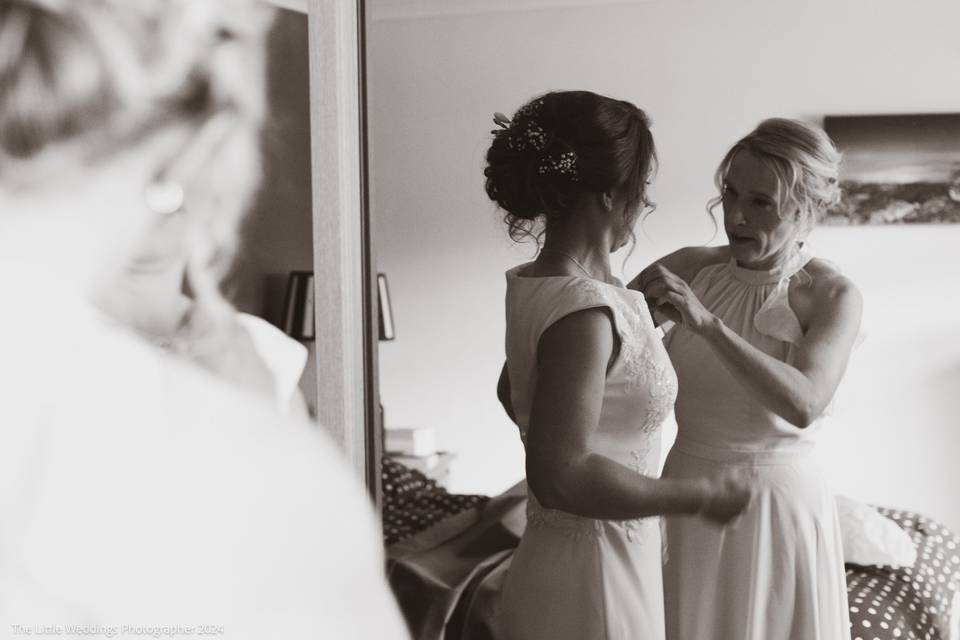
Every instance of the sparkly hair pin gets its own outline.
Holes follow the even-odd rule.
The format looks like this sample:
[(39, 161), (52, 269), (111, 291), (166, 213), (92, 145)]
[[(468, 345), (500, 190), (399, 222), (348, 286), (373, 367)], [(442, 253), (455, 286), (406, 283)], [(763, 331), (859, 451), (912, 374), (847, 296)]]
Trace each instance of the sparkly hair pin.
[[(542, 108), (544, 103), (542, 99), (537, 99), (523, 106), (516, 111), (512, 120), (500, 112), (494, 112), (493, 121), (499, 128), (490, 132), (496, 136), (507, 134), (507, 145), (510, 150), (519, 152), (531, 148), (539, 152), (546, 148), (548, 136), (535, 117)], [(565, 176), (575, 183), (579, 178), (577, 168), (577, 157), (574, 151), (568, 151), (557, 155), (549, 154), (539, 160), (538, 173), (542, 175), (552, 174)]]
[(524, 119), (533, 116), (542, 109), (544, 103), (542, 99), (538, 99), (523, 106), (514, 113), (514, 120)]
[(579, 179), (577, 168), (577, 157), (575, 151), (567, 151), (558, 155), (548, 154), (541, 161), (538, 167), (538, 173), (542, 175), (559, 175), (567, 177), (573, 182), (577, 182)]
[(520, 151), (531, 148), (541, 152), (547, 144), (547, 135), (535, 117), (541, 111), (544, 104), (543, 99), (537, 99), (522, 106), (515, 113), (510, 128), (520, 130), (514, 132), (508, 143), (509, 148), (516, 151)]
[(520, 131), (512, 132), (508, 141), (508, 148), (515, 151), (522, 151), (530, 147), (540, 152), (546, 146), (547, 136), (545, 131), (535, 122), (531, 120), (527, 122), (525, 127)]
[[(512, 121), (500, 112), (494, 112), (493, 121), (499, 128), (491, 131), (494, 136), (498, 136), (507, 133), (508, 137), (507, 144), (509, 149), (515, 151), (522, 151), (528, 148), (533, 148), (538, 151), (542, 150), (546, 145), (547, 135), (540, 125), (527, 117), (524, 121), (519, 121), (525, 116), (521, 114), (522, 109)], [(526, 116), (531, 114), (527, 111)]]

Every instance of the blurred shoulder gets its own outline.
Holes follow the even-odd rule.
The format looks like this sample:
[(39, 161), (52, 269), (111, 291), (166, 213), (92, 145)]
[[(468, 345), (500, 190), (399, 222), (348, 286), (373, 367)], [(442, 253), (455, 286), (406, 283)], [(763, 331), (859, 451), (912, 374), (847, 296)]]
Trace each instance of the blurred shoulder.
[(239, 312), (236, 317), (237, 322), (251, 339), (257, 352), (269, 368), (279, 375), (285, 373), (293, 376), (298, 380), (306, 363), (308, 352), (306, 347), (263, 318), (245, 313)]
[[(30, 450), (31, 493), (15, 503), (29, 506), (20, 525), (28, 547), (20, 554), (20, 564), (35, 580), (38, 601), (70, 602), (72, 607), (117, 616), (136, 611), (155, 618), (195, 617), (211, 610), (228, 627), (245, 630), (237, 637), (270, 637), (273, 632), (265, 623), (282, 625), (284, 637), (321, 637), (332, 627), (340, 638), (403, 637), (401, 620), (382, 578), (382, 546), (374, 514), (359, 479), (322, 427), (280, 416), (271, 406), (194, 366), (144, 349), (141, 356), (159, 373), (146, 381), (125, 369), (100, 369), (88, 401), (69, 393), (70, 413), (52, 412), (47, 418), (45, 448)], [(57, 522), (82, 520), (90, 512), (99, 516), (82, 527), (57, 527)], [(383, 611), (382, 621), (363, 621), (363, 611), (373, 605)]]

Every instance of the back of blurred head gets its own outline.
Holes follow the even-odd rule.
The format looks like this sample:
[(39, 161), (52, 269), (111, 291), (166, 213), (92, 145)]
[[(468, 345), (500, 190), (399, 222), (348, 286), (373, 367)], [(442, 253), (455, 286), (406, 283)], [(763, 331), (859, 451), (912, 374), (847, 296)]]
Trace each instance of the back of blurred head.
[[(53, 358), (38, 357), (31, 342), (0, 326), (0, 388), (13, 390), (0, 406), (0, 624), (53, 621), (105, 627), (118, 620), (137, 622), (203, 620), (238, 638), (291, 637), (403, 638), (403, 625), (382, 576), (382, 550), (365, 497), (331, 444), (303, 425), (279, 420), (264, 403), (253, 403), (180, 362), (130, 347), (129, 337), (112, 332), (71, 333), (77, 317), (54, 318), (73, 357), (45, 348)], [(263, 116), (262, 43), (269, 18), (249, 0), (0, 0), (0, 295), (31, 294), (37, 275), (46, 275), (56, 287), (33, 297), (57, 306), (72, 289), (93, 296), (142, 252), (144, 234), (162, 217), (187, 211), (192, 217), (189, 277), (194, 293), (215, 292), (218, 276), (229, 260), (236, 223), (257, 183), (259, 126)], [(28, 317), (12, 327), (40, 331), (15, 297), (0, 323)], [(61, 523), (83, 520), (84, 527), (64, 527)]]
[(6, 255), (25, 267), (50, 270), (63, 282), (95, 295), (142, 246), (144, 235), (162, 217), (187, 211), (191, 216), (188, 278), (195, 295), (219, 298), (217, 283), (232, 258), (238, 220), (256, 187), (259, 174), (258, 135), (264, 112), (262, 47), (270, 14), (246, 0), (0, 0), (0, 223)]

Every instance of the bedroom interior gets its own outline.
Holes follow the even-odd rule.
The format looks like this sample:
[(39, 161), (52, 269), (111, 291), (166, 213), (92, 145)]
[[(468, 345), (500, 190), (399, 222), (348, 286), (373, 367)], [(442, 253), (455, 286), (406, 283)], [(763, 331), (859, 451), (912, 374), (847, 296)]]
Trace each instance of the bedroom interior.
[[(737, 2), (723, 7), (700, 1), (549, 2), (487, 3), (373, 1), (369, 10), (368, 57), (372, 216), (376, 225), (376, 269), (389, 274), (399, 339), (380, 348), (380, 391), (388, 426), (433, 428), (439, 448), (457, 453), (449, 486), (455, 492), (496, 494), (522, 477), (522, 451), (512, 423), (504, 416), (493, 392), (503, 357), (503, 271), (531, 257), (532, 247), (513, 249), (482, 189), (481, 173), (491, 116), (548, 89), (584, 87), (635, 101), (651, 114), (660, 163), (652, 194), (659, 207), (640, 227), (637, 246), (622, 272), (631, 277), (651, 260), (680, 246), (722, 242), (704, 210), (713, 193), (712, 174), (726, 144), (769, 115), (805, 118), (822, 125), (825, 116), (942, 113), (956, 108), (956, 89), (949, 79), (960, 59), (960, 47), (945, 25), (960, 14), (956, 4), (945, 0), (916, 7), (889, 2), (870, 12), (861, 4)], [(952, 336), (960, 321), (956, 249), (960, 242), (958, 224), (819, 227), (809, 241), (816, 252), (837, 264), (864, 292), (864, 340), (854, 358), (824, 445), (838, 491), (876, 503), (909, 506), (938, 517), (960, 530), (960, 501), (940, 487), (960, 485), (955, 456), (960, 444), (957, 429), (960, 345)], [(777, 56), (760, 53), (777, 41)]]
[[(358, 338), (374, 362), (363, 371), (363, 394), (375, 393), (382, 408), (345, 421), (368, 481), (378, 505), (382, 494), (392, 581), (417, 637), (492, 637), (485, 626), (499, 573), (491, 564), (467, 567), (452, 561), (433, 602), (411, 563), (424, 553), (486, 546), (506, 555), (522, 528), (522, 497), (510, 489), (523, 477), (523, 453), (515, 427), (502, 412), (494, 392), (503, 356), (503, 271), (532, 257), (533, 247), (512, 247), (482, 189), (481, 174), (492, 114), (553, 88), (587, 88), (636, 102), (652, 115), (660, 163), (653, 194), (659, 208), (641, 226), (635, 251), (612, 262), (628, 279), (651, 260), (684, 245), (722, 243), (703, 207), (713, 194), (712, 173), (725, 147), (764, 117), (779, 115), (825, 124), (855, 117), (956, 115), (955, 69), (960, 68), (960, 47), (951, 28), (960, 18), (960, 6), (949, 0), (916, 6), (899, 3), (784, 3), (641, 0), (368, 0), (361, 4), (366, 80), (367, 195), (370, 235), (356, 234), (352, 251), (368, 256), (370, 271), (388, 274), (395, 340), (380, 342), (369, 316), (353, 308), (368, 330)], [(837, 494), (854, 499), (846, 516), (872, 532), (856, 550), (866, 554), (847, 569), (853, 620), (872, 622), (876, 637), (958, 638), (960, 570), (957, 557), (960, 505), (952, 489), (959, 485), (960, 343), (959, 268), (960, 223), (824, 225), (810, 239), (814, 251), (836, 264), (858, 284), (865, 298), (864, 333), (821, 439), (821, 449)], [(309, 268), (319, 231), (309, 229), (309, 216), (288, 224), (287, 238), (297, 237), (293, 263), (263, 269), (273, 274), (260, 303), (277, 323), (283, 286), (277, 274)], [(372, 476), (380, 461), (380, 417), (391, 447), (408, 458), (385, 457), (383, 495)], [(288, 28), (301, 34), (302, 57), (307, 57), (306, 20), (290, 11)], [(294, 64), (277, 81), (303, 83), (309, 71)], [(903, 531), (913, 546), (912, 562), (893, 552)], [(376, 304), (377, 282), (363, 275), (366, 304)], [(960, 141), (954, 128), (941, 136), (953, 153), (960, 158)], [(303, 128), (308, 95), (298, 96)], [(307, 2), (277, 2), (302, 12)], [(910, 593), (887, 589), (910, 584)]]
[[(533, 256), (533, 247), (513, 248), (482, 189), (481, 174), (492, 116), (549, 89), (587, 88), (637, 102), (652, 116), (660, 163), (653, 194), (659, 208), (642, 225), (634, 253), (612, 261), (629, 279), (652, 259), (683, 245), (721, 243), (703, 207), (713, 194), (712, 173), (726, 145), (768, 115), (796, 117), (823, 125), (826, 117), (951, 113), (957, 108), (955, 83), (948, 80), (960, 63), (960, 48), (947, 25), (960, 20), (960, 7), (947, 0), (916, 5), (812, 2), (803, 4), (637, 1), (414, 2), (371, 0), (367, 3), (367, 62), (370, 139), (370, 192), (376, 269), (389, 274), (397, 340), (379, 346), (379, 385), (386, 429), (427, 432), (437, 451), (455, 454), (438, 477), (442, 486), (435, 503), (412, 488), (405, 512), (388, 504), (387, 539), (405, 536), (451, 512), (472, 525), (439, 527), (393, 545), (391, 576), (418, 637), (442, 637), (443, 620), (451, 637), (481, 637), (498, 573), (491, 565), (464, 568), (453, 557), (488, 543), (508, 554), (510, 534), (492, 512), (522, 517), (518, 499), (502, 493), (523, 477), (522, 449), (515, 427), (502, 412), (493, 390), (503, 359), (503, 271)], [(960, 504), (952, 488), (960, 483), (957, 389), (960, 385), (960, 343), (953, 338), (960, 323), (960, 270), (956, 259), (960, 224), (887, 224), (820, 227), (809, 240), (815, 251), (836, 264), (859, 285), (865, 299), (864, 334), (822, 436), (822, 451), (837, 493), (880, 508), (912, 534), (923, 555), (931, 554), (940, 531), (919, 525), (916, 514), (960, 532)], [(853, 620), (871, 624), (870, 609), (882, 611), (873, 628), (881, 638), (901, 627), (883, 619), (885, 584), (906, 579), (898, 570), (855, 567), (848, 575)], [(431, 592), (414, 564), (428, 552), (451, 561), (442, 575), (448, 589)], [(947, 638), (950, 606), (939, 603), (946, 627), (919, 617), (900, 620), (905, 638), (910, 626)], [(960, 158), (960, 138), (954, 129), (940, 138)], [(956, 539), (943, 538), (948, 571)], [(423, 486), (398, 472), (397, 487)], [(484, 516), (481, 496), (495, 496)], [(429, 450), (421, 464), (434, 464)]]
[[(312, 291), (315, 340), (303, 340), (309, 356), (299, 385), (311, 414), (329, 432), (377, 502), (380, 476), (378, 414), (375, 310), (376, 273), (371, 270), (369, 217), (367, 209), (365, 108), (363, 3), (355, 0), (263, 0), (277, 11), (268, 43), (268, 114), (263, 137), (263, 185), (240, 234), (244, 253), (224, 285), (237, 307), (284, 328), (286, 308), (294, 291)], [(299, 277), (312, 272), (325, 274), (310, 287), (299, 287)], [(291, 335), (301, 338), (306, 321)], [(301, 311), (312, 308), (304, 301)]]
[[(287, 326), (286, 293), (292, 282), (299, 284), (294, 274), (312, 271), (313, 255), (311, 201), (309, 67), (308, 60), (308, 26), (305, 14), (287, 9), (279, 9), (268, 39), (268, 88), (269, 114), (262, 138), (264, 180), (242, 229), (243, 249), (226, 283), (237, 309), (262, 317), (299, 340), (303, 336), (302, 327), (297, 331)], [(310, 412), (316, 413), (315, 375), (306, 375), (301, 382), (301, 388)], [(306, 371), (312, 374), (316, 366), (315, 349), (311, 342), (304, 341), (309, 353)]]

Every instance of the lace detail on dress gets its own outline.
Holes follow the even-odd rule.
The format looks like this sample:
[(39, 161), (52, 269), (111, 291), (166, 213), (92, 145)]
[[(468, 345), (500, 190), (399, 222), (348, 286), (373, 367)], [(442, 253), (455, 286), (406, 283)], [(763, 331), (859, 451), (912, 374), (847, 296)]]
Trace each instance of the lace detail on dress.
[[(640, 518), (623, 521), (623, 525), (627, 533), (628, 540), (633, 543), (637, 543), (642, 542), (650, 528), (655, 527), (659, 528), (659, 517), (652, 516), (650, 517)], [(640, 475), (651, 475), (651, 471), (649, 462), (652, 445), (651, 441), (646, 440), (641, 449), (635, 449), (630, 452), (634, 462), (629, 466)]]
[(607, 294), (605, 287), (610, 285), (600, 283), (599, 281), (587, 278), (577, 278), (576, 283), (577, 287), (585, 291), (588, 299), (600, 299), (608, 304), (613, 305), (613, 301)]
[(536, 499), (532, 493), (528, 493), (527, 514), (527, 526), (531, 529), (548, 529), (561, 532), (577, 540), (585, 538), (596, 539), (602, 532), (604, 525), (621, 526), (624, 530), (628, 541), (635, 544), (641, 544), (648, 536), (650, 531), (655, 528), (659, 529), (659, 517), (655, 516), (628, 520), (602, 520), (583, 517), (558, 510), (544, 508)]
[(676, 379), (671, 369), (663, 365), (659, 365), (649, 347), (638, 347), (635, 343), (622, 347), (623, 360), (628, 372), (628, 383), (633, 389), (642, 388), (646, 389), (650, 397), (647, 413), (642, 423), (641, 430), (645, 432), (653, 431), (661, 425), (670, 413), (677, 391)]
[[(532, 493), (528, 491), (527, 516), (528, 527), (535, 529), (550, 529), (562, 532), (578, 540), (585, 537), (596, 538), (601, 532), (604, 524), (620, 525), (625, 531), (628, 542), (641, 544), (653, 528), (659, 529), (659, 517), (655, 516), (625, 520), (602, 520), (583, 517), (566, 512), (543, 507)], [(639, 474), (650, 475), (650, 454), (653, 444), (648, 441), (641, 448), (630, 452), (633, 461), (629, 466)]]
[(533, 529), (550, 529), (562, 532), (576, 539), (580, 539), (584, 537), (596, 538), (600, 534), (603, 521), (579, 516), (562, 511), (544, 508), (532, 493), (528, 491), (527, 514), (527, 527)]
[(630, 466), (633, 470), (642, 475), (650, 475), (650, 471), (648, 461), (650, 452), (652, 448), (652, 444), (649, 440), (645, 441), (641, 449), (635, 449), (630, 452), (633, 462)]
[(640, 428), (645, 432), (653, 431), (663, 423), (672, 409), (677, 391), (677, 380), (665, 357), (660, 359), (665, 364), (659, 364), (650, 344), (650, 335), (655, 335), (649, 311), (644, 304), (628, 305), (621, 296), (608, 296), (601, 283), (591, 280), (581, 280), (581, 286), (594, 296), (601, 298), (611, 309), (621, 338), (620, 357), (626, 371), (627, 387), (633, 391), (645, 389), (650, 397), (647, 413)]
[[(657, 358), (656, 349), (661, 348), (648, 310), (641, 300), (634, 301), (632, 295), (611, 285), (587, 278), (578, 278), (576, 284), (583, 298), (597, 304), (601, 303), (611, 310), (620, 342), (619, 365), (623, 369), (614, 375), (625, 387), (629, 395), (638, 397), (644, 408), (642, 417), (636, 423), (642, 435), (630, 439), (638, 441), (629, 453), (632, 461), (627, 465), (639, 474), (654, 475), (656, 466), (651, 457), (655, 441), (654, 434), (671, 411), (676, 394), (677, 383), (665, 351)], [(576, 539), (587, 538), (596, 539), (608, 526), (621, 527), (627, 540), (638, 544), (649, 538), (654, 529), (659, 530), (659, 517), (649, 517), (626, 520), (604, 520), (582, 517), (566, 512), (543, 507), (533, 494), (529, 492), (527, 508), (528, 528), (559, 531)], [(521, 431), (521, 438), (525, 440), (526, 434)]]

